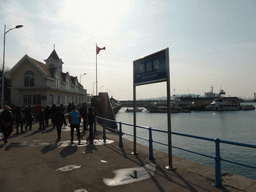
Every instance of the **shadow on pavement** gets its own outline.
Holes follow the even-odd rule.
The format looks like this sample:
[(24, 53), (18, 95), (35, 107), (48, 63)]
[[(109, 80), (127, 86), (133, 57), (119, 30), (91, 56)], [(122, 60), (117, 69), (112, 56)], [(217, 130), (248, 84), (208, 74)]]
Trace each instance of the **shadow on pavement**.
[[(52, 132), (55, 128), (47, 129), (46, 127), (45, 130), (42, 131), (42, 134), (44, 134)], [(57, 133), (57, 130), (56, 131)]]
[[(85, 152), (86, 154), (91, 153), (93, 153), (93, 150), (98, 151), (98, 150), (94, 144), (89, 144), (86, 146)], [(88, 139), (88, 143), (90, 142)]]
[(42, 154), (44, 154), (48, 153), (48, 152), (53, 150), (57, 148), (57, 147), (61, 145), (57, 143), (59, 142), (56, 142), (55, 140), (55, 142), (51, 144), (46, 146), (41, 150)]
[[(40, 130), (35, 130), (35, 131), (31, 133), (28, 135), (24, 136), (25, 138), (28, 137), (32, 136), (42, 131)], [(31, 129), (31, 131), (32, 131), (32, 130)]]
[(78, 149), (78, 147), (76, 146), (68, 146), (64, 148), (60, 153), (61, 157), (64, 158), (70, 155), (73, 155)]

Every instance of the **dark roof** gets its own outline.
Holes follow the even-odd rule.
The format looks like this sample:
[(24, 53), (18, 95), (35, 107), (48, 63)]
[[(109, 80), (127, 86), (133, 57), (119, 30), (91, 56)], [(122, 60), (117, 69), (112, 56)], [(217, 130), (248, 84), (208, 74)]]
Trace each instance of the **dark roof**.
[(55, 50), (54, 49), (50, 55), (47, 60), (51, 58), (56, 59), (54, 60), (59, 60), (59, 58)]

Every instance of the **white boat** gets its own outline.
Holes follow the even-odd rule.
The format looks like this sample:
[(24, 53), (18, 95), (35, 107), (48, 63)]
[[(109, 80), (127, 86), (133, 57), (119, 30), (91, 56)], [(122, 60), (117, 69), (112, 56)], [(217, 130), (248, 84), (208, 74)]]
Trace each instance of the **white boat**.
[[(158, 102), (149, 104), (144, 106), (148, 111), (148, 112), (153, 113), (167, 113), (167, 101), (160, 101)], [(171, 103), (170, 107), (171, 109), (171, 113), (188, 113), (192, 111), (190, 110), (181, 108), (180, 106), (174, 103)]]
[[(134, 109), (132, 108), (130, 109), (128, 108), (124, 111), (127, 112), (134, 112)], [(144, 109), (138, 108), (136, 108), (136, 112), (142, 112), (143, 110)]]
[(240, 105), (240, 101), (238, 99), (232, 98), (227, 98), (223, 97), (223, 98), (216, 99), (215, 98), (211, 104), (205, 107), (205, 110), (214, 111), (229, 111), (246, 110), (255, 110), (255, 107), (252, 105)]

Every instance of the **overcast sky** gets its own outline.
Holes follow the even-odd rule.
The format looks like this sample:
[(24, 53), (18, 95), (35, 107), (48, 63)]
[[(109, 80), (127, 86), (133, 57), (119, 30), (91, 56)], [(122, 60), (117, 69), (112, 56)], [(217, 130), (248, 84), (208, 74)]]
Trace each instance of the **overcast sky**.
[[(89, 94), (95, 93), (96, 69), (96, 61), (95, 46), (106, 47), (106, 50), (102, 50), (98, 56), (98, 91), (108, 91), (115, 99), (133, 99), (133, 61), (150, 54), (169, 47), (171, 75), (171, 94), (185, 94), (190, 93), (202, 95), (214, 86), (214, 92), (218, 92), (221, 88), (225, 90), (227, 95), (247, 98), (252, 97), (256, 90), (256, 0), (207, 0), (203, 1), (195, 0), (106, 0), (28, 0), (24, 1), (14, 0), (1, 0), (0, 5), (0, 27), (2, 26), (0, 45), (3, 45), (3, 33), (5, 24), (10, 28), (23, 24), (23, 28), (13, 30), (6, 34), (6, 67), (10, 69), (26, 54), (31, 57), (42, 62), (52, 53), (54, 43), (57, 54), (64, 61), (63, 72), (69, 72), (70, 75), (75, 76), (80, 80), (80, 74), (88, 73), (81, 77), (82, 84)], [(146, 98), (166, 96), (166, 82), (147, 85), (137, 86), (137, 98)], [(2, 55), (0, 55), (0, 61), (2, 66)], [(1, 54), (4, 46), (0, 47)]]

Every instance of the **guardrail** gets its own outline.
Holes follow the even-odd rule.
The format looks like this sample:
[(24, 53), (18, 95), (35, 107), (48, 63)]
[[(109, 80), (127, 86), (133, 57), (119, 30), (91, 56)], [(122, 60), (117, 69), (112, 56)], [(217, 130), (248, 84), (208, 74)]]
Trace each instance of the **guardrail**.
[[(221, 143), (226, 144), (239, 146), (256, 149), (256, 145), (247, 144), (243, 143), (221, 140), (218, 138), (210, 138), (192, 135), (175, 132), (171, 132), (173, 136), (174, 135), (192, 138), (201, 140), (213, 142), (215, 143), (215, 156), (212, 156), (185, 149), (179, 147), (173, 146), (172, 147), (180, 150), (198, 155), (205, 157), (214, 159), (215, 161), (215, 177), (214, 186), (218, 187), (219, 188), (223, 187), (221, 177), (221, 161), (222, 161), (242, 166), (249, 167), (255, 169), (256, 169), (256, 166), (246, 164), (237, 162), (230, 160), (221, 158), (220, 151), (220, 145)], [(125, 134), (129, 136), (133, 136), (134, 135), (128, 133), (124, 133), (122, 130), (122, 125), (130, 126), (133, 127), (133, 125), (131, 124), (125, 123), (99, 117), (96, 117), (96, 121), (97, 123), (97, 119), (101, 119), (103, 123), (102, 122), (103, 130), (103, 138), (105, 143), (106, 141), (106, 129), (116, 132), (119, 134), (119, 147), (123, 147), (123, 145), (122, 136)], [(153, 141), (152, 134), (153, 131), (168, 134), (168, 132), (163, 130), (158, 129), (145, 126), (135, 126), (138, 128), (143, 129), (148, 131), (149, 137), (145, 138), (137, 136), (137, 138), (142, 139), (140, 140), (148, 141), (149, 145), (149, 160), (154, 160), (153, 149), (153, 143), (156, 143), (161, 145), (168, 146), (168, 144), (160, 142), (161, 141)], [(119, 130), (114, 129), (107, 127), (106, 127), (105, 123), (106, 121), (110, 121), (119, 124)], [(94, 130), (96, 133), (96, 122), (95, 124)]]

